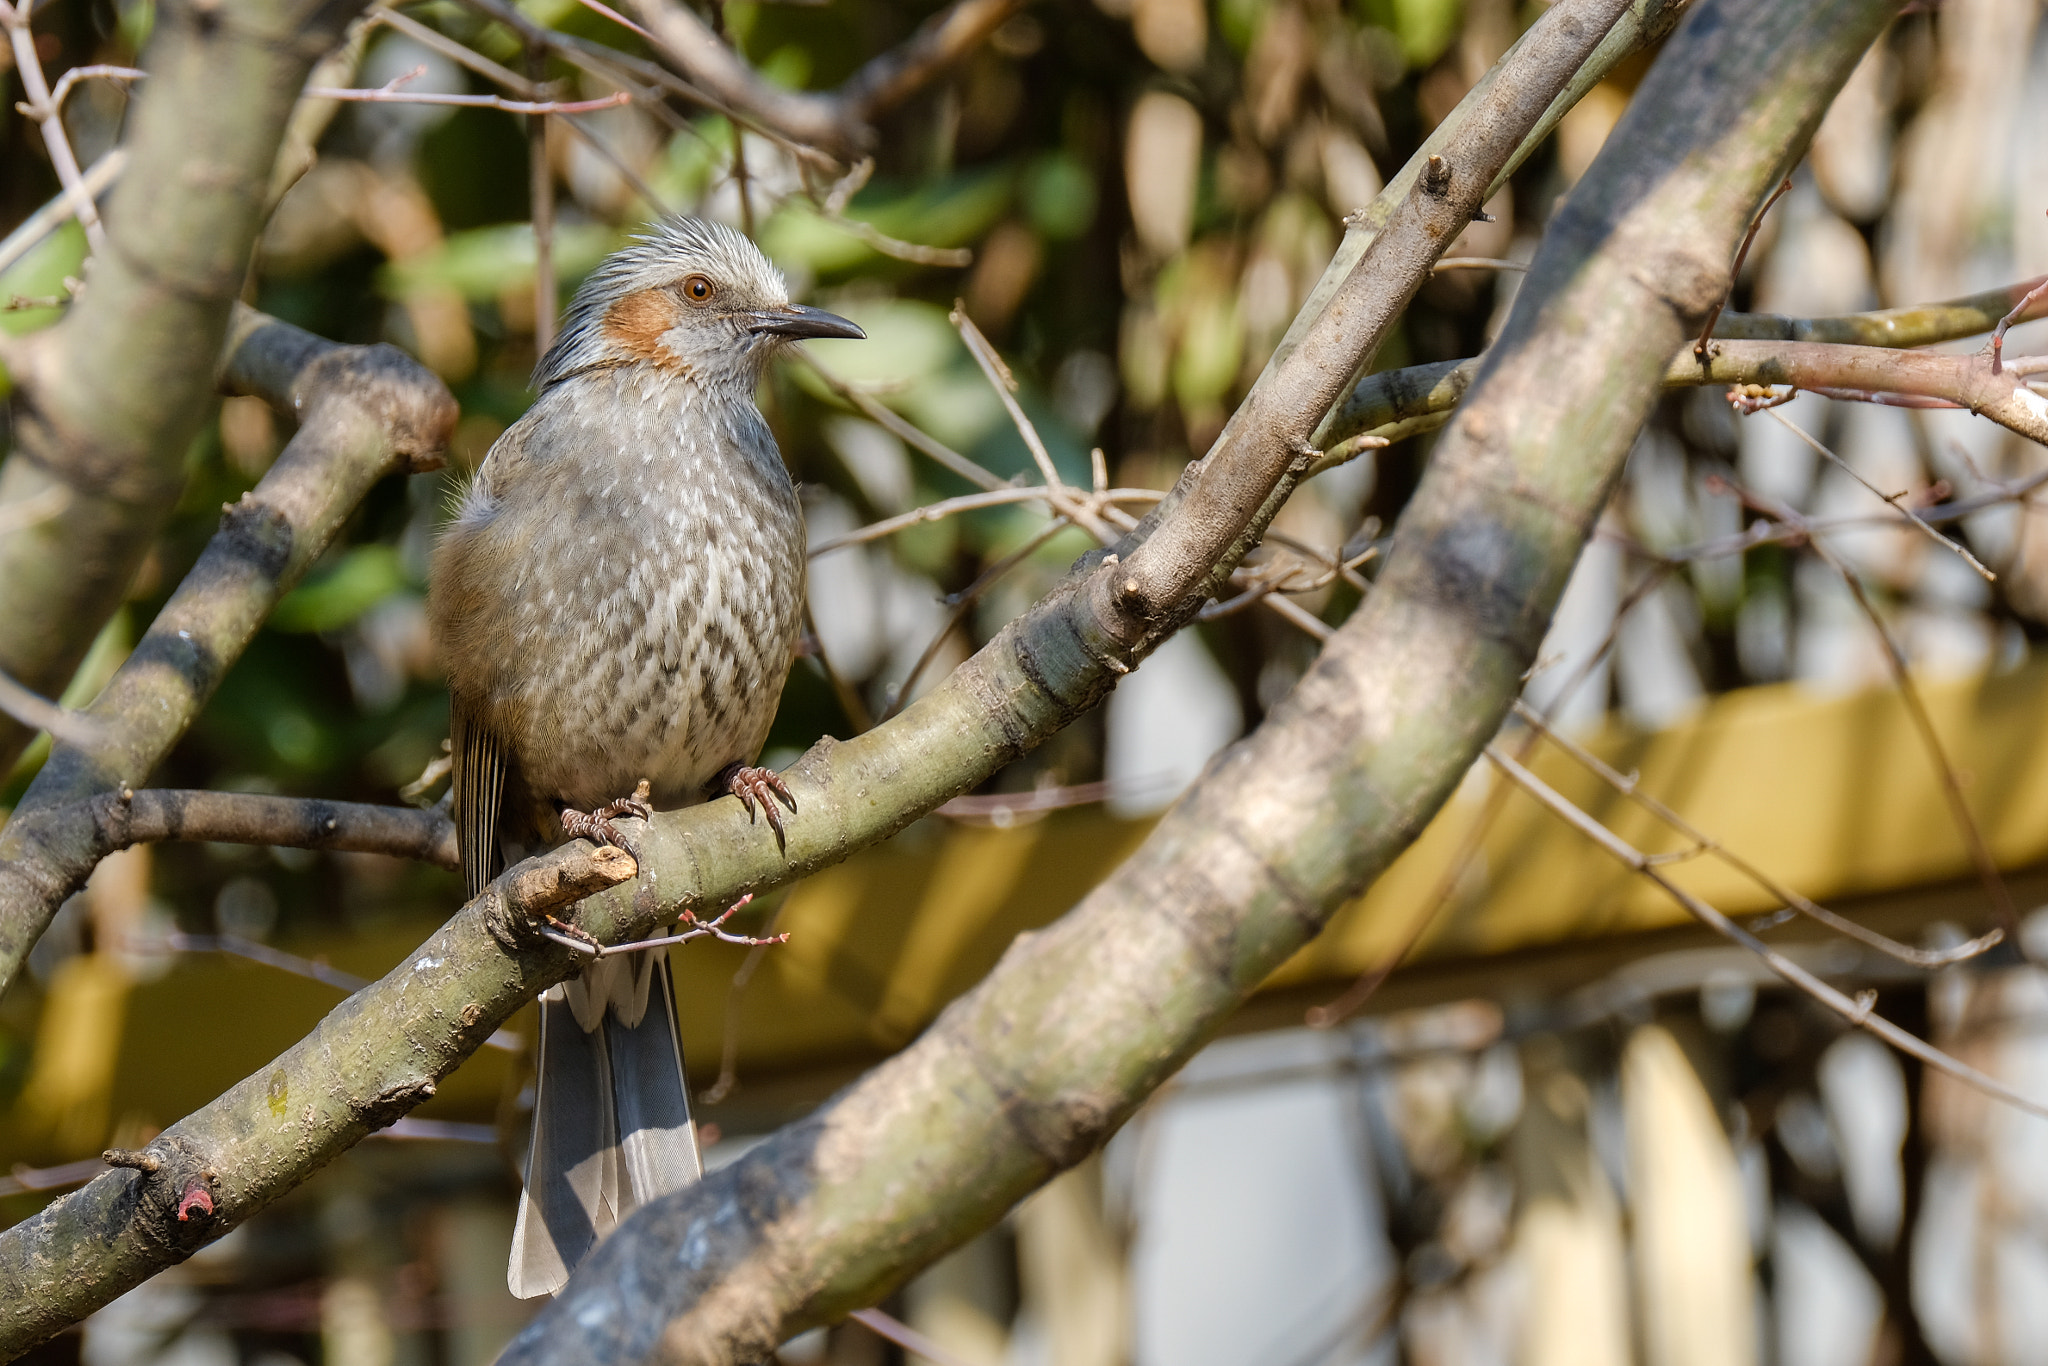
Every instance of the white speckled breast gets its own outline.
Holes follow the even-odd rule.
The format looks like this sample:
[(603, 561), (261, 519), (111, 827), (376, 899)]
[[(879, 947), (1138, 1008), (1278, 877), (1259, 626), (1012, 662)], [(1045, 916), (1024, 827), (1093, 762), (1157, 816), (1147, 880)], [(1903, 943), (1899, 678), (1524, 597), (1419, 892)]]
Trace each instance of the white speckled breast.
[(450, 526), (440, 561), (457, 581), (435, 595), (444, 640), (460, 634), (475, 648), (450, 651), (450, 686), (506, 741), (530, 797), (589, 809), (626, 794), (645, 776), (660, 806), (694, 803), (721, 768), (755, 759), (772, 721), (800, 628), (806, 548), (800, 506), (769, 430), (747, 394), (708, 394), (694, 380), (632, 366), (589, 373), (556, 384), (494, 447)]

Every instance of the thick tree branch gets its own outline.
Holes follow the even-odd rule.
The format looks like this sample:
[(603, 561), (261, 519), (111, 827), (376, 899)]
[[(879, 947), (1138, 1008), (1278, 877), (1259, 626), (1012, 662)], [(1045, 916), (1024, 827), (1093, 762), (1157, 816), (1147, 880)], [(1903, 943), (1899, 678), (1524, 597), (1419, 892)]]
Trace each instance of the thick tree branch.
[(488, 1039), (502, 1022), (463, 993), (479, 955), (518, 962), (536, 993), (581, 965), (580, 956), (543, 938), (546, 918), (591, 892), (633, 878), (637, 867), (629, 853), (577, 842), (511, 868), (380, 982), (351, 996), (272, 1066), (244, 1080), (206, 1108), (152, 1140), (141, 1156), (66, 1196), (0, 1237), (0, 1356), (9, 1359), (237, 1225), (371, 1132), (383, 1128), (435, 1093), (439, 1079)]
[[(151, 80), (137, 98), (124, 146), (127, 168), (106, 206), (106, 249), (92, 256), (86, 291), (58, 325), (27, 340), (10, 359), (14, 371), (13, 452), (0, 471), (0, 509), (62, 487), (71, 497), (63, 517), (0, 533), (0, 669), (37, 693), (58, 695), (126, 588), (183, 488), (183, 459), (211, 399), (214, 366), (265, 210), (265, 191), (289, 115), (311, 67), (338, 39), (362, 0), (187, 0), (160, 6), (144, 61)], [(0, 771), (11, 766), (31, 732), (0, 717)]]
[(1732, 0), (1702, 6), (1649, 74), (1621, 124), (1552, 227), (1501, 339), (1403, 519), (1386, 572), (1300, 685), (1252, 738), (1228, 750), (1131, 859), (1059, 924), (1017, 942), (988, 980), (950, 1007), (916, 1045), (698, 1187), (645, 1208), (599, 1249), (505, 1356), (507, 1364), (659, 1361), (705, 1363), (755, 1359), (792, 1333), (868, 1304), (1100, 1142), (1264, 979), (1416, 836), (1499, 726), (1543, 635), (1554, 605), (1661, 384), (1662, 367), (1723, 292), (1730, 252), (1762, 194), (1804, 146), (1828, 101), (1896, 7), (1892, 0)]
[(0, 986), (11, 980), (56, 909), (111, 848), (81, 802), (140, 785), (189, 725), (280, 597), (304, 574), (372, 485), (393, 470), (436, 468), (455, 419), (455, 404), (439, 381), (394, 347), (343, 348), (244, 309), (229, 340), (223, 387), (264, 398), (282, 415), (298, 417), (301, 427), (257, 487), (223, 512), (222, 527), (131, 655), (95, 701), (77, 715), (100, 736), (90, 751), (60, 742), (0, 833)]
[[(787, 854), (731, 800), (660, 815), (637, 837), (643, 874), (632, 886), (593, 898), (579, 911), (579, 927), (604, 943), (637, 939), (686, 912), (716, 911), (745, 893), (781, 885), (880, 840), (994, 773), (1100, 701), (1157, 640), (1124, 645), (1094, 613), (1091, 584), (1117, 571), (1097, 553), (1084, 558), (1077, 573), (896, 719), (844, 744), (823, 741), (786, 775), (802, 816), (788, 825)], [(420, 1079), (438, 1080), (520, 1005), (572, 969), (565, 952), (496, 937), (473, 903), (412, 958), (430, 981), (402, 970), (367, 988), (321, 1026), (315, 1053), (299, 1050), (176, 1127), (180, 1134), (209, 1135), (231, 1131), (243, 1096), (261, 1092), (280, 1071), (297, 1095), (290, 1059), (345, 1058), (351, 1096), (421, 1098)], [(36, 1312), (4, 1317), (15, 1303), (34, 1303), (62, 1280), (67, 1313), (104, 1302), (191, 1249), (174, 1241), (160, 1241), (155, 1262), (123, 1253), (118, 1272), (107, 1271), (106, 1238), (38, 1239), (35, 1257), (18, 1250), (25, 1233), (0, 1234), (0, 1352), (22, 1349), (57, 1320)], [(339, 1100), (298, 1123), (289, 1136), (290, 1160), (253, 1146), (237, 1150), (249, 1165), (238, 1200), (222, 1202), (217, 1232), (306, 1175), (296, 1155), (308, 1149), (330, 1157), (365, 1130)], [(1498, 87), (1519, 97), (1519, 131), (1487, 144), (1500, 159), (1514, 150), (1573, 71), (1516, 54)], [(1277, 491), (1248, 507), (1204, 513), (1241, 520), (1206, 533), (1231, 549), (1224, 577), (1280, 505)], [(391, 1019), (414, 1009), (420, 991), (461, 1003), (459, 1032), (440, 1016), (441, 1038), (393, 1031)], [(1437, 253), (1404, 242), (1387, 259), (1395, 265), (1374, 286), (1386, 297), (1407, 298)], [(1611, 14), (1620, 0), (1561, 0), (1539, 24), (1575, 31), (1588, 51), (1600, 36), (1587, 14)], [(99, 1229), (122, 1211), (87, 1212), (112, 1197), (89, 1187), (46, 1211), (45, 1227), (75, 1219)], [(1389, 231), (1435, 236), (1436, 251), (1456, 233), (1434, 210)], [(85, 851), (85, 836), (75, 834), (39, 866), (70, 876)], [(1391, 316), (1380, 297), (1368, 295), (1358, 303), (1371, 316)], [(1377, 333), (1348, 332), (1361, 350), (1377, 344)], [(18, 893), (32, 905), (54, 877)], [(1344, 367), (1362, 360), (1325, 354), (1319, 363)], [(7, 906), (7, 870), (0, 867), (0, 915)], [(1491, 179), (1482, 161), (1459, 173)], [(1199, 599), (1163, 608), (1193, 614)], [(15, 829), (0, 832), (0, 859)]]
[(872, 122), (944, 72), (1022, 7), (1025, 0), (960, 0), (925, 23), (903, 45), (872, 60), (832, 93), (794, 91), (767, 81), (680, 0), (631, 0), (630, 7), (653, 35), (662, 56), (693, 83), (730, 108), (789, 139), (850, 161), (871, 150), (877, 137)]

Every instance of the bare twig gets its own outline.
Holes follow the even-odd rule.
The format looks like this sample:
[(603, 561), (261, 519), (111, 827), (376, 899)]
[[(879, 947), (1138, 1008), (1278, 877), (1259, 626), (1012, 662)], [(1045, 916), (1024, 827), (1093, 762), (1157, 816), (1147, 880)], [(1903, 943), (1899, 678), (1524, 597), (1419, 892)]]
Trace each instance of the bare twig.
[(33, 731), (46, 731), (55, 739), (88, 751), (96, 749), (102, 736), (101, 727), (85, 714), (62, 707), (27, 688), (7, 674), (0, 672), (0, 714), (8, 715)]
[[(545, 355), (554, 340), (559, 302), (554, 256), (555, 195), (553, 170), (549, 154), (549, 116), (536, 102), (528, 123), (530, 219), (535, 241), (534, 330), (536, 354)], [(526, 55), (533, 84), (539, 89), (545, 77), (546, 52), (531, 44)], [(631, 99), (620, 91), (619, 100)]]
[(910, 1354), (935, 1363), (939, 1366), (968, 1366), (962, 1359), (927, 1336), (878, 1309), (869, 1308), (852, 1312), (849, 1317)]
[[(543, 102), (544, 87), (443, 34), (395, 10), (379, 9), (370, 18), (403, 34), (417, 42), (528, 100)], [(615, 169), (650, 207), (665, 216), (673, 211), (627, 160), (593, 130), (581, 116), (555, 111), (563, 126)], [(658, 97), (641, 87), (629, 87), (626, 92), (636, 102), (658, 101)], [(529, 48), (548, 50), (544, 45), (529, 42)]]
[(787, 943), (788, 933), (772, 933), (762, 936), (746, 936), (724, 929), (725, 923), (730, 916), (752, 901), (750, 893), (738, 899), (712, 920), (702, 921), (686, 910), (678, 923), (689, 927), (667, 935), (617, 944), (604, 944), (551, 929), (540, 931), (545, 938), (593, 959), (685, 944), (706, 937), (713, 937), (723, 942), (758, 948)]
[(1986, 567), (1964, 546), (1936, 529), (1906, 503), (1906, 493), (1885, 494), (1840, 456), (1777, 410), (1771, 409), (1768, 414), (1812, 449), (1829, 460), (1877, 497), (1894, 508), (1909, 522), (1936, 543), (1956, 554), (1987, 582), (1996, 582), (1997, 575)]
[[(809, 555), (814, 559), (847, 546), (883, 538), (912, 526), (937, 521), (959, 513), (990, 507), (1029, 502), (1050, 502), (1049, 490), (1038, 486), (1011, 486), (939, 501), (868, 525), (810, 546)], [(1129, 488), (1108, 490), (1104, 494), (1077, 501), (1085, 509), (1089, 503), (1106, 506), (1118, 503), (1156, 503), (1167, 495), (1157, 490)]]
[(514, 114), (537, 115), (586, 113), (620, 106), (632, 102), (631, 94), (622, 90), (596, 99), (580, 101), (513, 101), (494, 95), (411, 93), (388, 88), (368, 89), (308, 88), (304, 93), (309, 98), (345, 101), (490, 108)]
[(1758, 209), (1736, 252), (1730, 273), (1728, 289), (1709, 312), (1700, 335), (1693, 348), (1694, 357), (1704, 358), (1716, 324), (1739, 278), (1748, 253), (1769, 211), (1781, 197), (1791, 189), (1793, 179), (1788, 175)]
[[(1852, 568), (1821, 539), (1809, 535), (1808, 544), (1840, 576), (1878, 636), (1889, 671), (1931, 764), (1935, 769), (1952, 816), (1980, 880), (1990, 900), (2000, 925), (2016, 945), (2020, 942), (2020, 914), (1964, 793), (1962, 781), (1949, 757), (1914, 680), (1907, 657), (1859, 577)], [(1743, 498), (1789, 526), (1800, 527), (1805, 519), (1787, 505), (1744, 491)]]
[(28, 99), (16, 107), (38, 125), (53, 166), (73, 213), (84, 226), (91, 249), (96, 253), (105, 249), (106, 235), (91, 192), (85, 185), (61, 118), (60, 101), (48, 87), (31, 28), (31, 0), (17, 0), (13, 5), (0, 0), (0, 25), (7, 29), (16, 67)]
[(998, 396), (1044, 479), (1046, 495), (1055, 509), (1105, 545), (1114, 544), (1118, 535), (1101, 520), (1095, 500), (1077, 497), (1061, 477), (1035, 426), (1023, 411), (1015, 396), (1017, 382), (1010, 370), (965, 312), (964, 304), (957, 301), (949, 317)]
[(968, 350), (1000, 399), (1028, 449), (1048, 490), (1063, 490), (1066, 486), (1035, 428), (1017, 405), (1015, 395), (1018, 385), (1013, 373), (965, 312), (964, 305), (957, 300), (949, 318), (960, 334)]
[[(67, 189), (32, 213), (0, 243), (0, 271), (4, 271), (38, 245), (53, 231), (75, 214), (75, 201)], [(127, 160), (127, 149), (117, 147), (104, 155), (84, 173), (80, 183), (87, 196), (95, 201), (103, 195), (119, 175)]]
[(1024, 792), (998, 793), (955, 797), (936, 809), (932, 814), (963, 823), (1008, 828), (1034, 821), (1052, 812), (1092, 804), (1157, 788), (1170, 780), (1161, 774), (1134, 781), (1103, 781), (1066, 785), (1047, 785)]
[(1013, 486), (981, 465), (954, 451), (904, 419), (860, 388), (837, 377), (806, 352), (799, 357), (832, 392), (852, 405), (870, 419), (956, 475), (989, 491), (1005, 489)]
[(870, 60), (842, 85), (838, 96), (852, 117), (867, 125), (910, 97), (978, 47), (995, 30), (1024, 7), (1025, 0), (957, 0), (925, 21), (907, 42)]
[[(93, 64), (68, 69), (49, 93), (49, 102), (53, 112), (60, 113), (70, 91), (80, 82), (87, 79), (109, 79), (117, 82), (143, 79), (147, 74), (139, 69), (108, 64)], [(35, 116), (30, 107), (18, 104), (17, 109), (26, 115)]]
[(1514, 272), (1527, 272), (1529, 263), (1500, 258), (1478, 257), (1446, 257), (1436, 262), (1431, 273), (1459, 270), (1478, 269)]
[(1636, 849), (1544, 783), (1496, 744), (1487, 746), (1485, 755), (1507, 779), (1582, 833), (1619, 862), (1657, 885), (1704, 925), (1757, 955), (1773, 972), (1844, 1019), (1948, 1076), (2031, 1114), (2048, 1118), (2048, 1107), (1929, 1044), (1873, 1012), (1869, 999), (1852, 999), (1781, 954), (1708, 903), (1676, 884), (1655, 859)]
[(1993, 374), (2000, 373), (2003, 365), (2002, 350), (2005, 336), (2010, 327), (2020, 320), (2037, 304), (2048, 297), (2048, 279), (2044, 279), (2027, 293), (1999, 323), (1994, 330), (1990, 344)]
[(1020, 546), (986, 569), (965, 589), (947, 598), (951, 610), (905, 678), (897, 685), (881, 719), (885, 721), (898, 712), (910, 699), (917, 683), (944, 643), (964, 622), (978, 600), (990, 587), (1070, 524), (1064, 517), (1057, 516)]
[[(1894, 940), (1821, 906), (1774, 878), (1690, 824), (1669, 807), (1642, 792), (1634, 774), (1619, 773), (1593, 753), (1555, 730), (1545, 718), (1524, 703), (1516, 702), (1515, 714), (1541, 736), (1618, 792), (1693, 843), (1693, 848), (1729, 866), (1788, 908), (1884, 954), (1912, 966), (1930, 969), (1951, 965), (1977, 956), (2004, 941), (2005, 931), (1997, 926), (1987, 933), (1945, 950), (1921, 950)], [(1525, 763), (1530, 749), (1526, 747), (1515, 757)]]
[(738, 1087), (737, 1067), (741, 997), (764, 957), (766, 949), (772, 946), (783, 911), (788, 903), (786, 897), (775, 908), (765, 928), (762, 942), (751, 947), (728, 985), (722, 1030), (720, 1071), (713, 1084), (700, 1093), (699, 1099), (706, 1106), (717, 1106)]

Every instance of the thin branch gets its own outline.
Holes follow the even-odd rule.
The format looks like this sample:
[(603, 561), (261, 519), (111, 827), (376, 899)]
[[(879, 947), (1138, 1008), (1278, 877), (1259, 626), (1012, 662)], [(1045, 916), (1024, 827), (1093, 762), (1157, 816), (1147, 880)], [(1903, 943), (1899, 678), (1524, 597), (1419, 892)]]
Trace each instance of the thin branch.
[[(1665, 382), (1671, 387), (1777, 382), (1757, 378), (1771, 372), (1775, 349), (1755, 343), (1822, 343), (1837, 350), (1808, 354), (1799, 387), (1820, 390), (1837, 378), (1844, 359), (1864, 347), (1883, 351), (1922, 347), (1988, 332), (2020, 302), (2014, 317), (2032, 318), (2048, 312), (2048, 276), (1944, 302), (1857, 314), (1798, 319), (1774, 314), (1722, 314), (1712, 349), (1723, 363), (1705, 374), (1689, 350), (1674, 360)], [(1435, 429), (1454, 408), (1479, 370), (1480, 357), (1378, 372), (1361, 380), (1317, 437), (1333, 455), (1349, 440), (1378, 438), (1376, 445)], [(1856, 383), (1836, 386), (1866, 399), (1885, 388), (1881, 361), (1855, 367)], [(1949, 388), (1959, 388), (1967, 366), (1957, 365), (1942, 372)], [(1971, 407), (1965, 393), (1934, 392), (1930, 397)], [(1923, 390), (1936, 380), (1924, 375), (1919, 382)], [(1753, 344), (1730, 350), (1734, 342)], [(2024, 431), (2038, 441), (2048, 437)]]
[(1840, 1016), (1847, 1023), (1867, 1030), (1888, 1044), (1948, 1076), (2031, 1114), (2048, 1118), (2048, 1105), (2034, 1100), (1927, 1043), (1871, 1011), (1874, 993), (1853, 1000), (1769, 946), (1705, 901), (1676, 884), (1655, 860), (1639, 851), (1541, 781), (1497, 745), (1489, 745), (1484, 754), (1506, 778), (1594, 842), (1616, 860), (1658, 886), (1705, 926), (1756, 954), (1777, 975)]
[(2010, 327), (2028, 315), (2035, 306), (2048, 299), (2048, 279), (2043, 279), (2021, 299), (2007, 315), (2001, 319), (1994, 330), (1990, 344), (1993, 374), (2000, 373), (2002, 366), (2002, 349), (2005, 336)]
[(59, 104), (47, 84), (31, 28), (31, 0), (20, 0), (10, 5), (0, 0), (0, 25), (7, 29), (16, 67), (29, 100), (16, 107), (39, 126), (50, 160), (72, 211), (84, 227), (92, 252), (104, 252), (108, 241), (91, 192), (86, 186), (62, 121)]
[[(810, 547), (809, 557), (816, 559), (839, 549), (883, 538), (913, 526), (938, 521), (956, 514), (990, 507), (1032, 502), (1051, 502), (1050, 491), (1038, 486), (1012, 486), (938, 501), (825, 540)], [(1104, 506), (1116, 503), (1156, 503), (1167, 495), (1157, 490), (1120, 487), (1080, 501), (1084, 505), (1094, 503)]]
[(421, 93), (410, 93), (389, 88), (369, 89), (322, 88), (307, 88), (304, 94), (308, 98), (342, 101), (487, 108), (524, 115), (577, 114), (622, 106), (632, 101), (632, 96), (623, 90), (595, 99), (580, 101), (514, 101), (493, 95)]
[[(1642, 792), (1634, 774), (1624, 776), (1587, 749), (1555, 730), (1541, 713), (1517, 701), (1514, 713), (1540, 735), (1620, 794), (1686, 838), (1697, 849), (1727, 865), (1789, 909), (1903, 963), (1926, 970), (1947, 966), (1979, 956), (2005, 939), (2004, 929), (1995, 927), (1987, 933), (1946, 950), (1920, 950), (1890, 938), (1825, 908), (1774, 878), (1690, 824), (1669, 807)], [(1525, 764), (1530, 751), (1526, 747), (1514, 757)]]
[[(75, 214), (75, 203), (67, 190), (47, 202), (32, 213), (0, 243), (0, 272), (8, 269)], [(128, 154), (125, 148), (117, 147), (104, 155), (83, 174), (81, 184), (87, 195), (95, 201), (105, 194), (125, 166)]]
[(802, 651), (815, 661), (837, 700), (846, 719), (857, 736), (873, 727), (874, 722), (860, 694), (835, 668), (818, 632), (810, 599), (807, 593), (804, 603), (804, 646)]
[(897, 685), (881, 719), (886, 721), (908, 703), (923, 672), (936, 657), (944, 643), (964, 622), (981, 596), (999, 580), (1072, 523), (1056, 515), (1050, 522), (1017, 548), (985, 570), (965, 589), (947, 599), (951, 611), (903, 680)]
[(2034, 286), (1999, 322), (1993, 333), (1989, 346), (1994, 374), (2000, 373), (2002, 365), (2002, 351), (2006, 333), (2030, 308), (2048, 297), (2048, 279), (2044, 279)]
[(909, 1354), (935, 1363), (939, 1366), (966, 1366), (962, 1359), (931, 1338), (878, 1309), (854, 1310), (848, 1317)]
[(934, 810), (932, 814), (963, 823), (1008, 828), (1034, 821), (1052, 812), (1080, 807), (1156, 789), (1171, 779), (1159, 774), (1147, 779), (1120, 782), (1108, 780), (1068, 785), (1047, 785), (1027, 791), (955, 797)]
[(443, 810), (285, 797), (265, 794), (186, 790), (125, 788), (90, 799), (97, 838), (109, 851), (137, 844), (167, 841), (220, 843), (383, 854), (459, 870), (453, 823)]
[[(541, 86), (451, 38), (393, 9), (374, 10), (371, 19), (391, 28), (527, 100), (537, 100), (544, 92)], [(672, 212), (661, 196), (650, 187), (638, 171), (579, 116), (556, 113), (564, 126), (611, 166), (630, 184), (641, 199), (657, 212), (667, 216)], [(652, 91), (626, 90), (628, 96), (638, 102), (659, 101)]]
[(1730, 272), (1728, 288), (1709, 312), (1693, 351), (1696, 358), (1704, 358), (1716, 324), (1740, 276), (1748, 254), (1766, 216), (1779, 199), (1792, 188), (1792, 178), (1788, 174), (1757, 211), (1737, 250)]
[(825, 214), (824, 220), (856, 237), (882, 255), (914, 264), (956, 268), (963, 268), (972, 264), (975, 255), (970, 248), (944, 248), (910, 242), (887, 235), (868, 222), (841, 214)]
[(0, 672), (0, 713), (9, 716), (33, 731), (47, 732), (56, 740), (89, 751), (96, 748), (103, 737), (101, 728), (85, 714), (62, 707), (25, 687), (4, 672)]
[(965, 312), (964, 304), (957, 300), (949, 317), (973, 358), (1002, 402), (1013, 424), (1024, 441), (1047, 489), (1054, 491), (1064, 490), (1066, 486), (1034, 426), (1018, 406), (1015, 396), (1018, 385), (1013, 373)]
[[(74, 86), (85, 79), (106, 79), (119, 82), (143, 79), (147, 74), (139, 69), (108, 64), (93, 64), (69, 69), (59, 79), (48, 98), (54, 116), (61, 113), (62, 107)], [(33, 110), (25, 105), (17, 104), (17, 109), (25, 115), (35, 117)]]
[(1500, 258), (1476, 257), (1446, 257), (1436, 262), (1431, 273), (1459, 270), (1489, 270), (1513, 272), (1526, 272), (1529, 263)]
[(827, 388), (879, 425), (961, 478), (990, 491), (1011, 488), (1012, 484), (930, 436), (875, 399), (864, 390), (839, 378), (806, 352), (799, 357)]
[(1997, 575), (1986, 567), (1963, 545), (1940, 532), (1905, 503), (1906, 493), (1885, 494), (1840, 456), (1777, 410), (1772, 408), (1767, 414), (1812, 449), (1826, 458), (1881, 500), (1896, 509), (1903, 518), (1937, 544), (1957, 555), (1987, 582), (1996, 582)]
[(656, 63), (629, 56), (609, 46), (544, 27), (504, 0), (461, 0), (469, 8), (508, 27), (530, 44), (537, 44), (589, 74), (626, 89), (634, 99), (670, 121), (671, 125), (701, 138), (693, 126), (668, 110), (659, 92), (666, 91), (761, 133), (801, 161), (837, 165), (829, 154), (793, 138)]
[(853, 117), (867, 126), (939, 77), (972, 52), (1005, 21), (1024, 8), (1025, 0), (957, 0), (925, 21), (907, 42), (870, 60), (842, 85), (837, 96)]
[[(1891, 677), (1938, 778), (1955, 824), (1999, 922), (2016, 946), (2021, 942), (2021, 928), (2016, 905), (1967, 800), (1960, 779), (1921, 696), (1906, 655), (1855, 570), (1818, 537), (1808, 537), (1813, 550), (1840, 576), (1879, 638)], [(1800, 514), (1783, 504), (1745, 491), (1742, 496), (1788, 525), (1798, 526), (1803, 520)]]

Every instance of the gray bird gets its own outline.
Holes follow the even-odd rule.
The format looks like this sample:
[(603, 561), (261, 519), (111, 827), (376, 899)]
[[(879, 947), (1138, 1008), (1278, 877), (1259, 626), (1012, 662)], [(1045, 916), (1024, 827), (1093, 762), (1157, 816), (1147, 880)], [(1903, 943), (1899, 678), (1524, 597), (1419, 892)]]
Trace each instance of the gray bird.
[[(767, 736), (798, 638), (805, 587), (805, 533), (799, 500), (754, 397), (770, 356), (793, 339), (864, 336), (849, 320), (789, 301), (782, 277), (747, 238), (719, 224), (675, 219), (607, 259), (577, 292), (560, 335), (536, 368), (534, 406), (497, 441), (459, 500), (434, 554), (430, 610), (451, 690), (454, 814), (469, 893), (475, 896), (510, 859), (575, 836), (614, 840), (610, 820), (733, 793), (782, 835), (775, 801), (796, 805), (774, 773), (751, 766)], [(511, 1291), (522, 1298), (557, 1292), (579, 1260), (637, 1206), (698, 1179), (702, 1166), (689, 1113), (666, 954), (659, 950), (601, 959), (543, 996), (534, 1128), (508, 1273)]]

